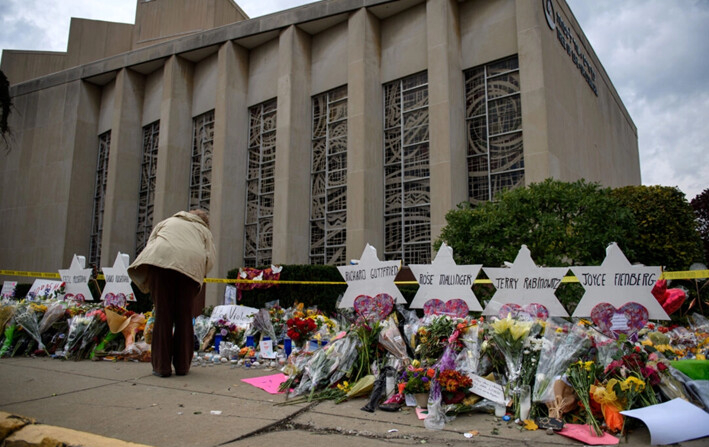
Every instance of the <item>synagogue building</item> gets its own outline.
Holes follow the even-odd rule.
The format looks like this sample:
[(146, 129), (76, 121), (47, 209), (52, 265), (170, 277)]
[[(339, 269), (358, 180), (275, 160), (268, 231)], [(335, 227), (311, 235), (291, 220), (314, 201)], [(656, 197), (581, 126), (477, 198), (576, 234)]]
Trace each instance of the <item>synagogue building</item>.
[[(224, 278), (233, 267), (278, 264), (344, 264), (360, 256), (367, 242), (376, 248), (380, 260), (402, 260), (404, 265), (430, 263), (433, 243), (446, 223), (445, 214), (460, 203), (493, 200), (498, 192), (551, 178), (570, 182), (581, 178), (611, 187), (640, 184), (637, 129), (565, 0), (326, 0), (252, 19), (232, 0), (137, 0), (135, 25), (72, 18), (66, 52), (4, 50), (0, 67), (9, 80), (13, 107), (9, 122), (10, 132), (0, 165), (0, 269), (53, 272), (68, 267), (74, 254), (85, 256), (89, 265), (111, 266), (119, 251), (133, 258), (144, 246), (154, 224), (178, 211), (199, 207), (209, 210), (218, 258), (210, 277)], [(207, 304), (216, 304), (219, 288), (211, 284)]]

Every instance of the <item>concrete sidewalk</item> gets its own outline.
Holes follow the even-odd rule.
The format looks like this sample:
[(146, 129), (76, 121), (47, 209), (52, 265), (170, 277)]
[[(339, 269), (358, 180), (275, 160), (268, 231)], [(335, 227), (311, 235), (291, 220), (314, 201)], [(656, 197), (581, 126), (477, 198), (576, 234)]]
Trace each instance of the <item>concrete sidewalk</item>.
[[(41, 358), (11, 358), (0, 360), (0, 411), (13, 416), (0, 414), (0, 419), (21, 425), (17, 416), (32, 418), (23, 428), (5, 440), (5, 445), (40, 445), (43, 434), (56, 442), (41, 445), (129, 447), (231, 446), (336, 445), (340, 447), (431, 444), (453, 446), (474, 444), (480, 446), (512, 447), (520, 444), (570, 446), (583, 444), (559, 435), (547, 435), (544, 430), (524, 431), (513, 424), (504, 423), (488, 414), (468, 414), (459, 416), (439, 431), (427, 430), (411, 408), (392, 413), (380, 411), (370, 413), (359, 410), (367, 401), (358, 399), (336, 405), (332, 402), (279, 406), (273, 405), (284, 400), (283, 396), (270, 394), (244, 383), (240, 379), (278, 373), (274, 370), (233, 368), (229, 365), (194, 367), (187, 376), (153, 377), (150, 364), (131, 362), (82, 361), (78, 362)], [(621, 445), (650, 446), (649, 432), (642, 426), (633, 432)], [(691, 447), (709, 444), (708, 438), (681, 443)], [(480, 433), (470, 439), (463, 435), (471, 430)]]

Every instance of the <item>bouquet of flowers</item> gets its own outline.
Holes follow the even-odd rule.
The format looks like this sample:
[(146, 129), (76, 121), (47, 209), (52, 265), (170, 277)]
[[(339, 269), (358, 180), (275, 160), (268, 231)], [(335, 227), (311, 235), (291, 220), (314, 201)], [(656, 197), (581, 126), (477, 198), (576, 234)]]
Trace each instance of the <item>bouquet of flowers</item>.
[(46, 311), (46, 306), (33, 303), (29, 303), (31, 304), (18, 307), (14, 314), (15, 322), (25, 330), (38, 344), (38, 349), (43, 350), (46, 354), (46, 349), (41, 339), (41, 333), (39, 328), (38, 313)]
[(81, 341), (84, 335), (91, 324), (93, 319), (92, 317), (88, 317), (84, 315), (77, 315), (72, 318), (69, 323), (69, 328), (67, 336), (67, 340), (64, 349), (64, 356), (67, 358), (72, 358), (79, 359), (76, 354), (81, 346)]
[(403, 363), (408, 363), (410, 360), (407, 353), (404, 340), (398, 328), (395, 323), (394, 319), (390, 317), (386, 320), (382, 322), (382, 328), (379, 334), (378, 343)]
[(266, 337), (270, 337), (274, 344), (277, 343), (277, 336), (274, 328), (271, 322), (271, 317), (269, 311), (263, 308), (256, 313), (252, 315), (253, 321), (253, 329), (259, 332)]
[(212, 340), (206, 340), (207, 336), (210, 331), (216, 332), (212, 325), (208, 316), (200, 315), (195, 318), (194, 323), (194, 334), (199, 344), (199, 351), (204, 351), (206, 347)]
[(498, 351), (503, 355), (506, 366), (506, 374), (508, 383), (515, 384), (520, 377), (521, 373), (526, 337), (530, 335), (533, 323), (529, 321), (520, 321), (512, 318), (509, 314), (506, 318), (498, 319), (490, 324), (491, 332), (491, 339)]
[(41, 335), (48, 330), (54, 323), (64, 316), (65, 312), (65, 303), (60, 301), (54, 301), (48, 306), (46, 311), (43, 316), (39, 324), (39, 331)]
[(417, 333), (417, 345), (415, 351), (416, 356), (423, 361), (430, 364), (434, 363), (443, 353), (448, 344), (448, 340), (456, 327), (457, 321), (445, 315), (432, 317), (427, 324), (419, 327)]
[(431, 382), (435, 375), (436, 371), (432, 368), (425, 368), (418, 366), (418, 361), (414, 361), (411, 365), (407, 366), (400, 375), (398, 381), (398, 390), (400, 394), (408, 394), (429, 393)]
[(602, 436), (602, 431), (600, 425), (593, 413), (590, 401), (591, 386), (596, 382), (596, 371), (597, 367), (594, 361), (583, 361), (579, 360), (568, 367), (566, 373), (566, 377), (568, 381), (573, 388), (583, 406), (584, 411), (586, 415), (586, 420), (593, 430), (596, 436)]
[(297, 346), (302, 347), (303, 345), (317, 329), (316, 323), (311, 318), (303, 318), (295, 317), (287, 320), (287, 335)]
[(222, 341), (230, 342), (236, 345), (242, 345), (244, 341), (245, 337), (245, 329), (240, 327), (233, 323), (227, 320), (223, 319), (218, 319), (214, 324), (215, 331), (215, 335), (218, 335), (222, 337)]
[(469, 389), (472, 385), (472, 379), (465, 375), (454, 369), (445, 369), (438, 374), (437, 380), (441, 387), (443, 403), (452, 404), (461, 402), (465, 397)]

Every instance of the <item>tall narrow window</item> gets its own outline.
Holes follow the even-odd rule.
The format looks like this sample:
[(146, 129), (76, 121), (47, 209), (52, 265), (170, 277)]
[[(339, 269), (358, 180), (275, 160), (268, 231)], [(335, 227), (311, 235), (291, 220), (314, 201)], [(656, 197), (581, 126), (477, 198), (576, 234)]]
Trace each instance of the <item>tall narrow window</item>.
[(277, 101), (274, 99), (250, 108), (249, 137), (245, 223), (244, 246), (244, 264), (251, 267), (269, 265), (272, 261), (273, 220), (275, 178), (276, 132), (276, 123)]
[(90, 237), (89, 260), (89, 265), (100, 268), (101, 244), (103, 225), (103, 216), (104, 212), (107, 180), (109, 155), (111, 138), (111, 132), (108, 131), (98, 136), (98, 151), (93, 203), (92, 220), (92, 224)]
[(431, 250), (430, 204), (429, 149), (429, 122), (427, 72), (422, 72), (388, 84), (384, 85), (384, 134), (385, 208), (384, 212), (385, 228), (385, 246), (384, 255), (386, 259), (401, 259), (407, 264), (426, 264), (430, 262)]
[(190, 196), (189, 209), (200, 208), (209, 211), (210, 203), (212, 164), (213, 143), (214, 137), (214, 112), (213, 110), (193, 118), (193, 141), (190, 176)]
[(141, 171), (138, 204), (138, 218), (136, 234), (136, 256), (141, 252), (147, 243), (148, 239), (153, 227), (153, 216), (154, 202), (159, 136), (159, 120), (143, 128), (143, 141)]
[(465, 71), (466, 103), (466, 113), (468, 140), (468, 183), (469, 201), (473, 204), (491, 200), (501, 191), (524, 185), (524, 165), (518, 57), (514, 56), (502, 60), (470, 69)]
[(343, 86), (312, 98), (311, 208), (310, 213), (310, 264), (342, 265), (346, 263), (347, 164), (347, 87)]

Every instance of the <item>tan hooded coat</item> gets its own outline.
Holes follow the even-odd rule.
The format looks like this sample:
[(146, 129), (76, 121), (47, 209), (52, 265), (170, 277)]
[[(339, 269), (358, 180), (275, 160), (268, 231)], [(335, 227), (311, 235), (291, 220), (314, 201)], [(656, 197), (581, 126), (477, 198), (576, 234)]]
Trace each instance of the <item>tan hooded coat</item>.
[(154, 228), (144, 249), (131, 265), (128, 270), (128, 274), (143, 293), (149, 293), (149, 267), (154, 266), (177, 271), (187, 276), (195, 281), (201, 286), (206, 275), (212, 268), (215, 257), (215, 249), (211, 232), (202, 219), (196, 215), (184, 211), (180, 211), (171, 217), (160, 222)]

